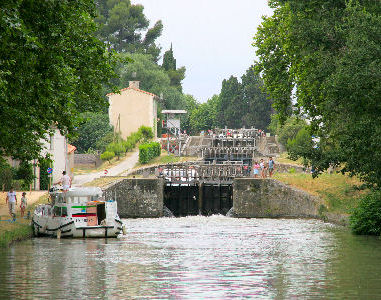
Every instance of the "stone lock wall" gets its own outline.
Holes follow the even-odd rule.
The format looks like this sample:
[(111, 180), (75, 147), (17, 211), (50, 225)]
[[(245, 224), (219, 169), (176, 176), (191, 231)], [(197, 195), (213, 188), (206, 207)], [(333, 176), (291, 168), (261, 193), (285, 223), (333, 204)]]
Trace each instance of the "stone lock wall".
[(235, 179), (233, 183), (233, 208), (235, 217), (256, 218), (277, 218), (281, 217), (306, 218), (320, 218), (318, 210), (320, 205), (319, 199), (304, 192), (290, 187), (278, 181), (271, 179), (261, 179), (244, 178), (240, 179)]
[(163, 214), (163, 193), (164, 179), (143, 179), (137, 178), (135, 179), (123, 179), (105, 188), (104, 192), (106, 199), (116, 199), (118, 206), (118, 213), (121, 218), (152, 218), (161, 217)]

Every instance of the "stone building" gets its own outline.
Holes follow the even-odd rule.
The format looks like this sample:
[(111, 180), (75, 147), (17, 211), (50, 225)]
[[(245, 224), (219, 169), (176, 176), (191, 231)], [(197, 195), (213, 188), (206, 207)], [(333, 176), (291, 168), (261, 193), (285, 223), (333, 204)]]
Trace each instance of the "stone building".
[(157, 102), (159, 98), (153, 94), (139, 89), (139, 81), (129, 81), (129, 87), (122, 89), (119, 94), (115, 93), (111, 93), (107, 95), (109, 100), (109, 113), (110, 123), (114, 126), (114, 130), (121, 133), (122, 138), (126, 138), (132, 133), (137, 131), (140, 126), (144, 125), (152, 128), (155, 137), (157, 134)]

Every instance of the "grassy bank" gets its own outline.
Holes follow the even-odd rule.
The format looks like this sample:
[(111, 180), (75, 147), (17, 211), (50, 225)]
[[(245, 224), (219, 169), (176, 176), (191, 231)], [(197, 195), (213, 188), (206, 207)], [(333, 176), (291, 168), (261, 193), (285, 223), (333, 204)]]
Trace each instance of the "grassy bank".
[(363, 183), (356, 178), (334, 173), (333, 174), (323, 173), (317, 178), (313, 179), (311, 174), (303, 173), (279, 173), (274, 175), (274, 179), (275, 179), (319, 197), (323, 200), (324, 204), (329, 212), (340, 214), (350, 214), (354, 208), (358, 205), (361, 197), (369, 193), (369, 189), (363, 189)]
[(162, 152), (160, 156), (156, 157), (148, 162), (147, 164), (142, 164), (138, 163), (136, 164), (134, 169), (145, 167), (160, 165), (178, 163), (190, 161), (196, 161), (199, 159), (196, 157), (182, 157), (176, 156), (172, 154), (168, 155), (166, 151), (162, 150)]
[[(30, 225), (31, 220), (20, 218), (20, 214), (18, 212), (16, 216), (16, 221), (11, 223), (12, 222), (4, 221), (10, 219), (9, 215), (7, 216), (1, 216), (0, 227), (0, 247), (5, 247), (9, 246), (12, 242), (29, 238), (33, 236), (32, 229)], [(29, 206), (27, 210), (33, 213), (35, 207), (39, 204), (46, 203), (48, 198), (47, 194), (40, 197), (38, 201), (33, 204)]]

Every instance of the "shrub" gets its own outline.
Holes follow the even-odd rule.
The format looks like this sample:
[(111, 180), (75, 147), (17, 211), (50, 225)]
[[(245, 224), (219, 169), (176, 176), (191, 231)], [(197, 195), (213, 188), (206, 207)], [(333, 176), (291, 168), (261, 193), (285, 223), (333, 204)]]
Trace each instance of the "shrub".
[(374, 235), (381, 236), (381, 191), (377, 190), (369, 194), (362, 198), (358, 206), (354, 211), (350, 218), (350, 223), (352, 230), (355, 234), (364, 235)]
[(143, 164), (147, 163), (152, 159), (155, 157), (160, 156), (161, 152), (161, 148), (160, 143), (156, 142), (152, 142), (150, 143), (146, 143), (139, 146), (139, 162)]
[(125, 151), (127, 152), (132, 150), (135, 146), (130, 139), (127, 139), (127, 140), (123, 142), (124, 148), (125, 146)]
[(114, 156), (115, 158), (115, 153), (111, 151), (106, 151), (100, 155), (101, 160), (105, 161), (106, 160), (110, 162), (110, 161)]
[(122, 153), (124, 153), (126, 150), (124, 144), (120, 142), (116, 143), (112, 143), (110, 144), (106, 147), (106, 151), (111, 152), (113, 152), (118, 158), (119, 159)]
[(144, 139), (149, 140), (147, 139), (152, 139), (153, 137), (153, 132), (151, 128), (151, 127), (146, 126), (142, 126), (138, 129), (138, 133), (140, 133)]

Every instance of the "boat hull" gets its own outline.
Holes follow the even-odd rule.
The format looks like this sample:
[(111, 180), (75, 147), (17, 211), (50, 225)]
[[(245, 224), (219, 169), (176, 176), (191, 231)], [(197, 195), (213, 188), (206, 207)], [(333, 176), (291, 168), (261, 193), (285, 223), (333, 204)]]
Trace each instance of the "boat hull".
[(122, 232), (122, 228), (123, 224), (119, 219), (115, 219), (112, 225), (87, 226), (83, 226), (77, 227), (76, 226), (74, 221), (67, 222), (58, 226), (43, 226), (43, 220), (39, 220), (34, 216), (32, 220), (32, 224), (33, 232), (35, 236), (45, 236), (65, 238), (107, 238), (116, 237)]

